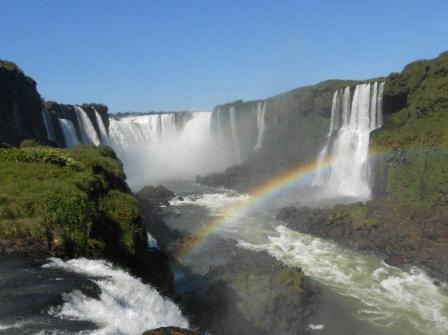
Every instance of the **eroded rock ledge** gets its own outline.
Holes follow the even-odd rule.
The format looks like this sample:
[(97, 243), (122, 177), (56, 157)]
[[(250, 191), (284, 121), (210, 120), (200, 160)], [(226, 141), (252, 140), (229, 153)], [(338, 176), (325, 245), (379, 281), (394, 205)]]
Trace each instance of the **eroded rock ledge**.
[(448, 211), (446, 207), (421, 208), (401, 208), (385, 200), (368, 201), (365, 205), (361, 203), (352, 205), (339, 205), (331, 209), (319, 209), (287, 207), (282, 209), (276, 217), (285, 223), (288, 228), (307, 234), (333, 240), (354, 249), (372, 252), (384, 258), (386, 262), (393, 266), (404, 267), (411, 265), (418, 266), (428, 271), (436, 277), (446, 281), (448, 277)]

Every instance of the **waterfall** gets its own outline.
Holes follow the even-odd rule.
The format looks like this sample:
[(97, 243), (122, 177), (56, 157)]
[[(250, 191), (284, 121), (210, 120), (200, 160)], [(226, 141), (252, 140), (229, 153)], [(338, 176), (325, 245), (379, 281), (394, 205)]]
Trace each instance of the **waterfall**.
[(125, 170), (130, 185), (134, 189), (149, 183), (160, 182), (171, 179), (182, 178), (193, 178), (198, 174), (206, 174), (223, 170), (234, 163), (234, 157), (230, 160), (225, 150), (228, 149), (221, 142), (220, 138), (216, 133), (211, 131), (211, 112), (194, 112), (189, 120), (181, 127), (176, 125), (176, 113), (152, 114), (110, 119), (109, 136), (110, 142), (117, 154), (124, 163)]
[(62, 118), (58, 119), (62, 130), (65, 142), (66, 147), (71, 147), (76, 145), (80, 143), (80, 142), (76, 133), (76, 130), (71, 120), (65, 119), (60, 119)]
[(176, 121), (175, 114), (173, 113), (169, 113), (165, 114), (161, 114), (161, 135), (164, 136), (174, 136), (176, 133)]
[(348, 87), (344, 89), (344, 90), (342, 102), (342, 125), (345, 126), (347, 125), (349, 121), (350, 111), (351, 95), (350, 88)]
[(103, 120), (101, 116), (95, 108), (94, 110), (96, 118), (96, 119), (100, 133), (100, 139), (102, 144), (109, 144), (109, 140), (106, 128), (104, 124)]
[(82, 143), (92, 143), (96, 145), (100, 145), (100, 140), (98, 136), (92, 123), (87, 114), (82, 108), (78, 106), (74, 106), (78, 123), (80, 129), (81, 139)]
[(221, 114), (221, 109), (219, 108), (218, 107), (216, 112), (217, 126), (217, 131), (219, 136), (224, 137), (224, 132), (222, 123)]
[(263, 137), (265, 129), (265, 120), (266, 104), (266, 100), (262, 101), (259, 101), (257, 105), (257, 131), (258, 129), (256, 145), (255, 145), (254, 151), (261, 149), (263, 142)]
[(329, 132), (327, 136), (327, 137), (331, 135), (334, 130), (339, 128), (339, 120), (340, 114), (338, 113), (339, 101), (340, 91), (338, 90), (334, 93), (332, 101), (331, 114), (330, 125)]
[(230, 121), (231, 131), (233, 143), (234, 148), (237, 161), (238, 164), (241, 164), (241, 153), (239, 145), (239, 137), (238, 133), (236, 116), (236, 112), (234, 107), (231, 107), (229, 111), (230, 117)]
[(384, 84), (386, 83), (382, 82), (381, 81), (378, 94), (377, 105), (377, 127), (382, 127), (383, 125), (383, 102)]
[(53, 141), (55, 141), (54, 129), (51, 117), (45, 107), (43, 107), (42, 112), (43, 119), (45, 127), (47, 132), (47, 136), (48, 140)]
[[(366, 198), (370, 198), (370, 189), (368, 171), (368, 150), (370, 133), (382, 125), (382, 96), (384, 83), (368, 83), (356, 85), (350, 109), (350, 88), (336, 91), (333, 97), (332, 106), (332, 113), (329, 132), (326, 143), (318, 156), (318, 172), (315, 176), (312, 185), (321, 186), (331, 195), (340, 195)], [(332, 157), (332, 165), (329, 171), (323, 171), (324, 161), (326, 157)]]

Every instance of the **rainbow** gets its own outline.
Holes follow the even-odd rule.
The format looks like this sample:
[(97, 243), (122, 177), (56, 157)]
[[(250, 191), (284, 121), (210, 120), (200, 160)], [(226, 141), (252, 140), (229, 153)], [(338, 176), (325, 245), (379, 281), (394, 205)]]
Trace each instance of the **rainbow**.
[[(180, 260), (187, 258), (191, 253), (200, 248), (209, 237), (219, 230), (220, 227), (230, 222), (240, 215), (263, 201), (284, 191), (298, 185), (318, 172), (322, 170), (329, 169), (335, 161), (331, 156), (321, 161), (314, 160), (290, 169), (272, 178), (249, 191), (249, 197), (232, 206), (228, 207), (222, 215), (216, 217), (208, 224), (204, 226), (194, 233), (194, 236), (190, 236), (184, 239), (176, 249), (174, 253), (176, 258)], [(376, 149), (369, 149), (369, 159), (387, 152)]]

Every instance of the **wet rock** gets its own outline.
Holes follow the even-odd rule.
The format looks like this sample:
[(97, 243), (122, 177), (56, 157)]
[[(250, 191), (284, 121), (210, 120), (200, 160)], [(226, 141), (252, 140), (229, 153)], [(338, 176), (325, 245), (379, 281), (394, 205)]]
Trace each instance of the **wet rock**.
[(411, 265), (422, 267), (435, 276), (445, 281), (448, 279), (448, 228), (446, 224), (446, 217), (448, 217), (448, 208), (444, 207), (420, 208), (410, 208), (396, 205), (387, 199), (371, 200), (365, 204), (338, 205), (331, 209), (287, 208), (281, 209), (277, 216), (288, 228), (319, 237), (331, 239), (348, 247), (375, 253), (391, 266), (404, 267)]
[(156, 186), (148, 185), (141, 189), (136, 195), (141, 200), (153, 203), (156, 206), (169, 206), (169, 201), (175, 197), (175, 194), (162, 185)]
[(393, 266), (400, 267), (404, 265), (405, 263), (402, 257), (401, 257), (397, 255), (389, 255), (384, 261), (385, 263), (390, 265)]
[(266, 253), (243, 249), (233, 241), (216, 238), (212, 245), (207, 247), (206, 255), (212, 254), (227, 255), (227, 260), (225, 264), (212, 267), (205, 278), (210, 282), (206, 289), (192, 294), (187, 298), (186, 307), (193, 324), (203, 330), (216, 334), (305, 334), (307, 325), (306, 318), (313, 311), (316, 288), (310, 284), (300, 268), (287, 267)]
[(176, 327), (161, 327), (163, 328), (152, 329), (154, 330), (149, 330), (143, 333), (142, 335), (199, 335), (200, 333), (190, 330), (180, 328)]
[(179, 239), (182, 236), (177, 232), (173, 230), (164, 222), (163, 217), (169, 213), (175, 215), (179, 215), (180, 213), (175, 211), (171, 212), (162, 211), (162, 206), (169, 205), (169, 200), (175, 197), (175, 194), (163, 186), (160, 185), (156, 187), (152, 186), (147, 186), (137, 193), (136, 196), (143, 224), (147, 232), (148, 232), (156, 239), (158, 244), (161, 249), (166, 251), (168, 244)]

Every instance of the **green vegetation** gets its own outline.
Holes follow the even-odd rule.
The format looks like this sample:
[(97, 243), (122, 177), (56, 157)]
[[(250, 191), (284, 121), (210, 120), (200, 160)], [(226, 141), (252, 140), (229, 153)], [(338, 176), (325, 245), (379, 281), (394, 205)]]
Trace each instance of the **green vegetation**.
[(384, 127), (373, 134), (373, 147), (377, 150), (388, 152), (387, 158), (386, 191), (391, 198), (400, 205), (408, 205), (422, 207), (428, 207), (434, 205), (443, 205), (448, 203), (448, 58), (447, 51), (435, 59), (415, 62), (406, 66), (402, 72), (391, 74), (386, 81), (384, 95), (384, 108), (387, 118)]
[(28, 245), (37, 246), (39, 251), (76, 256), (102, 255), (106, 250), (115, 248), (130, 254), (134, 254), (134, 240), (141, 229), (136, 201), (128, 192), (125, 182), (121, 163), (110, 148), (105, 146), (82, 145), (69, 149), (59, 149), (42, 146), (26, 141), (21, 148), (0, 149), (0, 241), (13, 240), (23, 240)]

